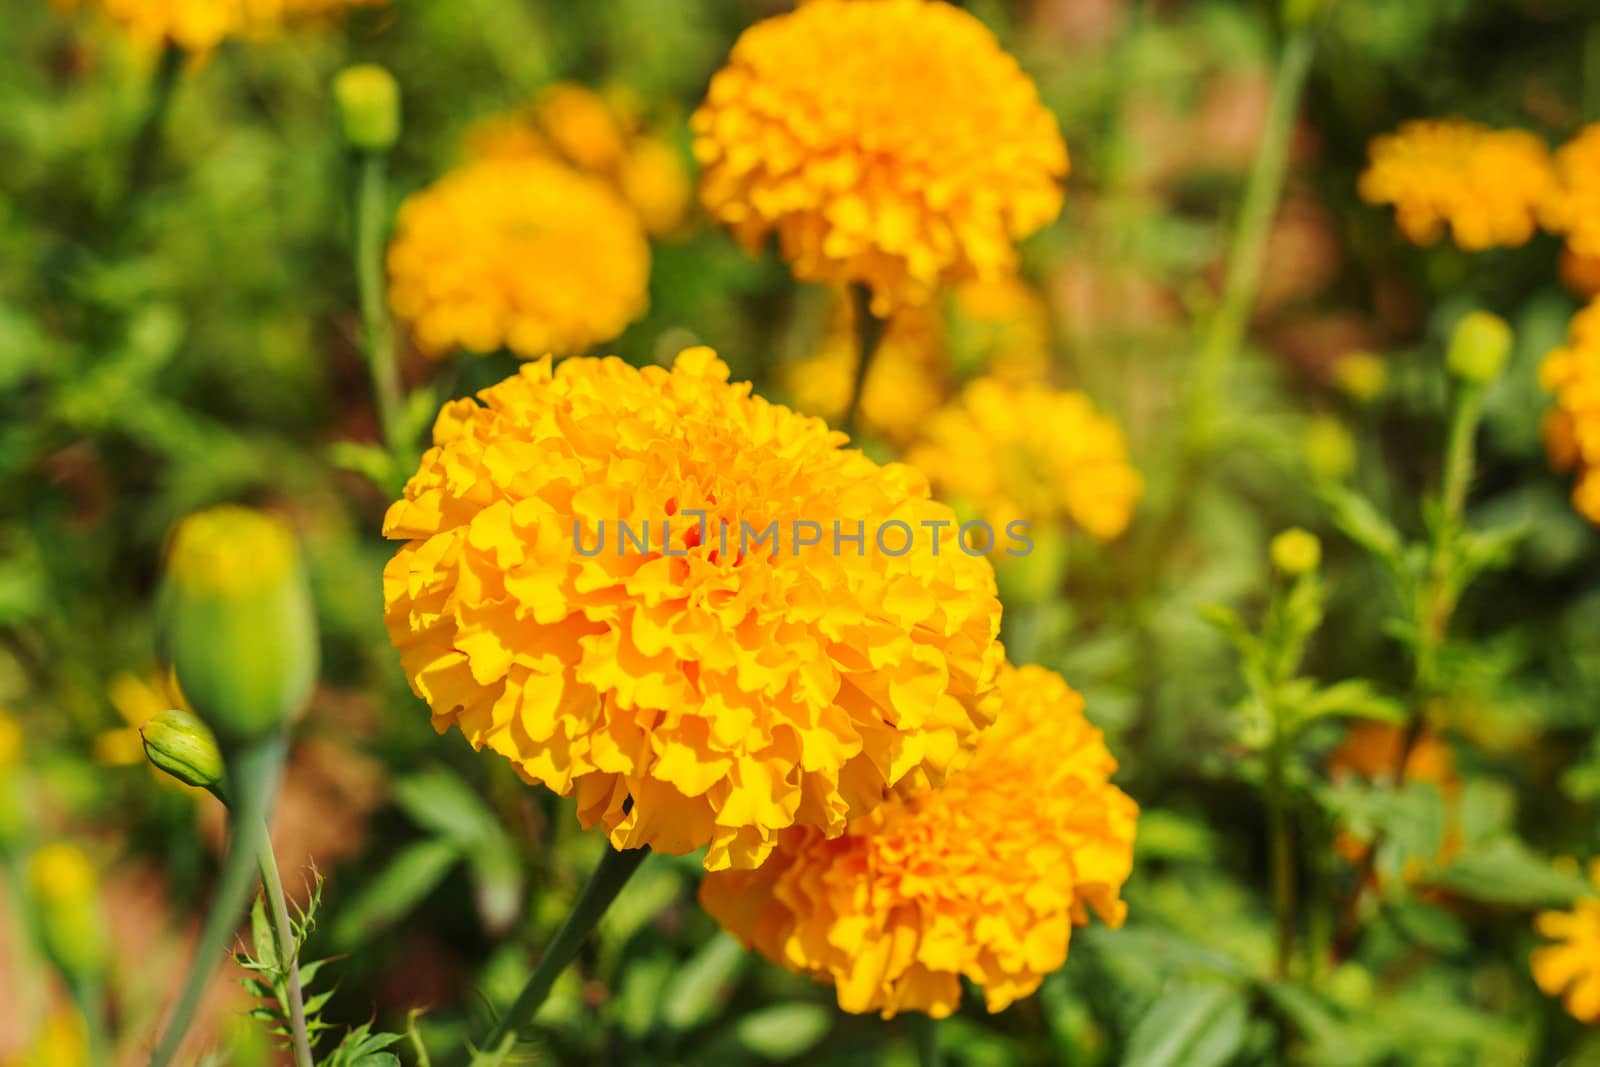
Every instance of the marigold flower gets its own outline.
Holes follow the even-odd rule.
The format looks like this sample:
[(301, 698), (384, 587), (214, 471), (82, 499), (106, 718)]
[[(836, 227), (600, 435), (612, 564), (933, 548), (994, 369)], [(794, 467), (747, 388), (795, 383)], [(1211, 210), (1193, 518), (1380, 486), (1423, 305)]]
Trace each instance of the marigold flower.
[(1554, 158), (1555, 183), (1546, 196), (1542, 205), (1541, 222), (1552, 232), (1565, 235), (1568, 251), (1579, 257), (1600, 257), (1600, 123), (1592, 123), (1556, 152)]
[(1130, 465), (1123, 434), (1114, 420), (1097, 412), (1086, 395), (1038, 383), (1011, 385), (987, 377), (968, 383), (957, 402), (934, 416), (921, 443), (913, 447), (907, 459), (928, 475), (941, 499), (972, 506), (997, 531), (1018, 520), (1041, 523), (1069, 520), (1100, 540), (1116, 538), (1126, 527), (1143, 489), (1142, 477)]
[[(707, 869), (759, 865), (783, 828), (799, 824), (832, 836), (889, 794), (940, 780), (993, 714), (985, 701), (999, 666), (999, 606), (989, 563), (958, 550), (952, 525), (948, 508), (929, 499), (926, 481), (903, 464), (880, 467), (820, 422), (753, 396), (707, 348), (680, 353), (673, 369), (635, 368), (615, 358), (538, 362), (478, 396), (446, 404), (434, 428), (434, 445), (384, 521), (386, 537), (406, 541), (385, 569), (386, 622), (413, 688), (431, 707), (436, 730), (457, 726), (471, 743), (506, 756), (524, 779), (576, 797), (580, 821), (605, 828), (614, 847), (685, 853), (709, 844)], [(920, 531), (906, 552), (891, 556), (871, 531), (893, 521)], [(797, 535), (807, 523), (836, 539), (802, 551)], [(848, 537), (866, 527), (863, 542), (839, 542), (837, 520)], [(629, 522), (634, 544), (616, 528)]]
[(1569, 328), (1568, 344), (1549, 353), (1540, 366), (1540, 382), (1555, 397), (1554, 404), (1546, 414), (1541, 428), (1552, 465), (1559, 470), (1576, 470), (1577, 477), (1572, 496), (1575, 509), (1591, 521), (1600, 524), (1600, 299), (1596, 299), (1575, 316)]
[(429, 357), (442, 358), (457, 346), (482, 355), (504, 347), (523, 358), (580, 353), (617, 335), (648, 306), (649, 247), (638, 222), (621, 200), (601, 182), (545, 158), (482, 159), (452, 172), (402, 204), (389, 254), (390, 302), (397, 316), (410, 324), (418, 347)]
[[(1353, 723), (1341, 744), (1329, 755), (1328, 770), (1331, 779), (1337, 782), (1354, 778), (1376, 783), (1395, 784), (1397, 769), (1399, 783), (1427, 783), (1437, 787), (1446, 805), (1446, 828), (1435, 863), (1443, 867), (1460, 853), (1459, 800), (1461, 785), (1450, 746), (1433, 733), (1426, 730), (1415, 739), (1401, 769), (1401, 756), (1407, 733), (1405, 727), (1379, 721), (1363, 720)], [(1349, 832), (1341, 832), (1335, 837), (1334, 850), (1350, 863), (1361, 863), (1371, 846)], [(1402, 875), (1407, 882), (1419, 881), (1423, 872), (1420, 860), (1413, 856)]]
[(1554, 185), (1554, 178), (1547, 148), (1537, 136), (1524, 130), (1496, 130), (1461, 119), (1407, 121), (1394, 133), (1376, 137), (1369, 146), (1369, 166), (1359, 179), (1360, 196), (1369, 203), (1394, 205), (1398, 227), (1415, 244), (1430, 244), (1440, 239), (1448, 223), (1456, 244), (1467, 251), (1523, 244), (1533, 235), (1541, 208)]
[(1016, 260), (1013, 243), (1051, 222), (1059, 213), (1068, 158), (1055, 118), (1041, 105), (1036, 88), (978, 19), (949, 4), (919, 0), (815, 0), (793, 12), (768, 19), (744, 31), (691, 123), (702, 176), (701, 201), (750, 248), (777, 232), (782, 253), (800, 279), (835, 283), (862, 282), (872, 288), (874, 311), (883, 317), (900, 304), (926, 302), (936, 285), (1007, 273)]
[(206, 53), (227, 39), (268, 35), (297, 20), (334, 16), (351, 7), (383, 5), (388, 0), (56, 0), (57, 6), (69, 11), (85, 6), (103, 13), (141, 47), (156, 48), (170, 44), (191, 52)]
[[(1535, 925), (1538, 934), (1554, 942), (1535, 949), (1530, 956), (1530, 969), (1537, 985), (1548, 996), (1562, 996), (1566, 1011), (1584, 1023), (1600, 1022), (1600, 893), (1577, 900), (1571, 911), (1549, 910), (1537, 914)], [(1600, 889), (1600, 859), (1591, 861), (1589, 872), (1591, 881)]]
[(1559, 272), (1563, 281), (1571, 291), (1584, 298), (1592, 298), (1600, 294), (1600, 255), (1580, 255), (1567, 248), (1563, 250), (1559, 265)]
[(1117, 765), (1098, 730), (1083, 717), (1083, 700), (1057, 675), (1040, 667), (1005, 667), (996, 693), (997, 717), (970, 761), (939, 789), (889, 801), (831, 841), (809, 827), (786, 831), (773, 855), (758, 870), (715, 873), (703, 879), (700, 896), (705, 908), (741, 941), (786, 967), (836, 985), (839, 1007), (851, 1012), (916, 1010), (944, 1018), (959, 1004), (963, 976), (983, 987), (988, 1011), (997, 1012), (1032, 991), (1065, 961), (1073, 926), (1087, 924), (1091, 910), (1111, 925), (1120, 925), (1127, 909), (1118, 894), (1130, 871), (1138, 806), (1108, 780)]
[(531, 107), (479, 121), (468, 131), (465, 148), (470, 159), (550, 157), (606, 181), (633, 209), (646, 231), (656, 236), (671, 232), (683, 222), (691, 196), (691, 182), (683, 159), (671, 143), (642, 131), (637, 111), (624, 96), (607, 97), (576, 83), (560, 83), (545, 90)]

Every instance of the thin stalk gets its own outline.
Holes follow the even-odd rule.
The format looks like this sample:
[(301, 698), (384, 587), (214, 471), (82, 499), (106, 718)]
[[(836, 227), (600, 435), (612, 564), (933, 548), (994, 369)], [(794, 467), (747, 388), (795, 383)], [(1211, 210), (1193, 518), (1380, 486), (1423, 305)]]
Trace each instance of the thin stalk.
[(920, 1067), (942, 1067), (943, 1061), (942, 1051), (939, 1042), (938, 1020), (930, 1016), (918, 1013), (912, 1016), (912, 1024)]
[(858, 432), (859, 412), (870, 367), (878, 352), (887, 323), (872, 311), (870, 290), (864, 285), (858, 283), (851, 286), (858, 353), (852, 390), (842, 423), (845, 430), (854, 437)]
[(649, 853), (647, 848), (619, 851), (609, 848), (576, 904), (514, 1002), (498, 1021), (472, 1062), (480, 1067), (501, 1064), (516, 1046), (519, 1031), (531, 1022), (558, 977), (575, 957), (579, 949), (621, 890)]
[(106, 1063), (111, 1061), (111, 1044), (107, 1036), (105, 1025), (105, 994), (103, 985), (97, 977), (73, 982), (72, 994), (84, 1023), (88, 1063)]
[(1280, 724), (1278, 710), (1273, 708), (1274, 736), (1268, 755), (1267, 801), (1269, 824), (1269, 841), (1276, 934), (1276, 951), (1274, 976), (1280, 979), (1288, 977), (1294, 950), (1296, 929), (1296, 887), (1293, 834), (1285, 776), (1285, 764), (1288, 757), (1287, 746)]
[(184, 58), (182, 49), (169, 42), (163, 49), (151, 78), (147, 95), (146, 107), (131, 147), (122, 195), (124, 200), (141, 191), (148, 179), (150, 171), (159, 153), (162, 129), (171, 105), (177, 80)]
[(296, 1067), (315, 1067), (308, 1033), (298, 959), (298, 951), (289, 917), (280, 874), (267, 827), (263, 824), (260, 831), (261, 840), (258, 859), (268, 906), (268, 916), (276, 944), (278, 960), (286, 973), (287, 996), (291, 1028), (291, 1044)]
[(1278, 64), (1267, 118), (1250, 173), (1230, 253), (1221, 303), (1211, 320), (1198, 361), (1187, 413), (1188, 447), (1210, 448), (1218, 416), (1222, 383), (1242, 344), (1259, 288), (1268, 234), (1284, 185), (1294, 126), (1314, 50), (1311, 26), (1301, 24), (1290, 32)]
[(229, 761), (230, 826), (233, 838), (199, 938), (191, 970), (161, 1040), (149, 1061), (149, 1067), (168, 1067), (191, 1024), (219, 956), (225, 955), (254, 887), (260, 843), (274, 799), (287, 745), (281, 736), (275, 735), (235, 754)]
[(414, 460), (404, 439), (402, 394), (395, 349), (394, 333), (385, 302), (383, 280), (383, 256), (387, 202), (386, 158), (380, 153), (364, 152), (360, 157), (356, 202), (355, 260), (365, 349), (383, 440), (398, 473), (406, 470)]

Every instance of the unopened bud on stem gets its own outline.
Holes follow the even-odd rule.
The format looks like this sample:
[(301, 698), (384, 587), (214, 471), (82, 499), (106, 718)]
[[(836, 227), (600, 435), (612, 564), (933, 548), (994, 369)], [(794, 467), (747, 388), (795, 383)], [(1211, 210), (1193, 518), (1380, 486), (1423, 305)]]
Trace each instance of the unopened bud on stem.
[(168, 710), (155, 715), (139, 728), (147, 757), (153, 765), (185, 784), (207, 790), (223, 800), (224, 762), (213, 733), (197, 716), (178, 710)]
[(387, 70), (375, 64), (362, 64), (345, 68), (334, 78), (333, 89), (340, 115), (341, 126), (346, 140), (353, 148), (368, 152), (386, 152), (398, 141), (401, 125), (400, 97), (397, 82)]

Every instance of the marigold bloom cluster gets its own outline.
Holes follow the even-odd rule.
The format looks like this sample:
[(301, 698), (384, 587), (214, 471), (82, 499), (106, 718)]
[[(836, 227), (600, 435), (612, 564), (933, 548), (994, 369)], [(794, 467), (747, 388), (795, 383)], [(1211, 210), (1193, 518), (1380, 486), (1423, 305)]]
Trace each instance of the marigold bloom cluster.
[(1137, 806), (1108, 779), (1117, 766), (1098, 731), (1083, 716), (1083, 701), (1060, 677), (1039, 667), (1006, 667), (1000, 677), (995, 725), (985, 732), (971, 761), (938, 789), (888, 802), (831, 841), (813, 829), (791, 829), (761, 869), (710, 874), (702, 882), (701, 899), (708, 911), (739, 939), (785, 967), (835, 984), (840, 1007), (850, 1012), (916, 1010), (941, 1018), (956, 1010), (963, 976), (981, 986), (991, 1013), (1034, 991), (1065, 960), (1073, 926), (1087, 924), (1091, 912), (1118, 926), (1126, 911), (1119, 892), (1131, 869)]
[(957, 402), (938, 413), (930, 422), (923, 440), (910, 451), (908, 459), (928, 475), (941, 499), (974, 507), (999, 530), (1018, 520), (1039, 523), (1070, 521), (1101, 541), (1117, 537), (1126, 527), (1144, 487), (1141, 476), (1130, 464), (1123, 434), (1114, 420), (1097, 412), (1084, 394), (1037, 383), (1014, 385), (982, 377), (966, 385)]
[(679, 227), (685, 215), (693, 189), (683, 160), (669, 142), (642, 131), (637, 111), (625, 97), (607, 97), (576, 83), (562, 83), (546, 89), (531, 107), (480, 121), (467, 132), (466, 151), (471, 159), (552, 157), (608, 183), (634, 210), (647, 232), (658, 236)]
[(1553, 942), (1533, 950), (1530, 959), (1530, 969), (1539, 988), (1549, 996), (1562, 996), (1566, 1011), (1584, 1023), (1600, 1022), (1600, 860), (1594, 860), (1589, 867), (1590, 878), (1597, 888), (1597, 895), (1578, 899), (1570, 911), (1550, 910), (1542, 912), (1535, 918), (1537, 933)]
[(978, 19), (949, 4), (919, 0), (815, 0), (793, 12), (762, 21), (743, 33), (692, 120), (695, 153), (703, 169), (701, 197), (709, 212), (752, 248), (774, 233), (797, 278), (833, 283), (860, 282), (872, 288), (874, 312), (885, 316), (897, 305), (926, 302), (938, 285), (1003, 274), (1015, 264), (1014, 242), (1056, 218), (1069, 161), (1056, 121), (1040, 102), (1036, 88)]
[(1558, 470), (1575, 470), (1577, 475), (1572, 494), (1574, 509), (1594, 523), (1600, 524), (1600, 298), (1575, 315), (1569, 330), (1568, 344), (1547, 354), (1540, 368), (1540, 384), (1554, 395), (1554, 404), (1545, 416), (1542, 429), (1550, 460)]
[(1568, 250), (1579, 257), (1600, 257), (1600, 122), (1586, 127), (1572, 140), (1557, 150), (1554, 159), (1556, 183), (1543, 202), (1542, 223), (1552, 232), (1566, 236)]
[(349, 8), (381, 5), (388, 0), (56, 0), (57, 6), (71, 11), (84, 6), (103, 13), (141, 47), (156, 48), (170, 44), (191, 52), (206, 53), (227, 39), (267, 35), (294, 21), (337, 15)]
[(418, 347), (429, 357), (442, 358), (458, 347), (482, 355), (503, 347), (523, 358), (580, 353), (615, 336), (646, 310), (650, 256), (646, 238), (634, 213), (602, 182), (546, 158), (486, 158), (455, 170), (403, 203), (388, 254), (390, 304), (398, 317), (410, 325)]
[(405, 542), (385, 570), (386, 622), (413, 688), (430, 705), (436, 730), (457, 726), (471, 743), (505, 755), (525, 779), (576, 797), (581, 822), (605, 827), (613, 846), (685, 853), (709, 844), (708, 869), (759, 865), (785, 827), (802, 826), (833, 836), (891, 792), (939, 782), (993, 715), (987, 700), (1003, 654), (996, 640), (1000, 610), (989, 563), (955, 549), (955, 525), (945, 526), (943, 552), (922, 540), (905, 555), (889, 556), (869, 542), (864, 554), (724, 554), (716, 541), (693, 543), (699, 523), (672, 524), (673, 550), (581, 555), (571, 539), (595, 543), (599, 523), (705, 511), (711, 524), (789, 525), (793, 520), (953, 521), (916, 472), (902, 465), (878, 466), (822, 423), (754, 397), (708, 349), (690, 349), (668, 369), (637, 369), (615, 358), (539, 361), (498, 385), (442, 409), (428, 454), (385, 520), (385, 536)]
[(1440, 239), (1448, 225), (1456, 245), (1468, 251), (1524, 244), (1537, 229), (1538, 214), (1555, 182), (1546, 144), (1532, 133), (1517, 129), (1496, 130), (1462, 119), (1410, 120), (1395, 132), (1375, 138), (1369, 147), (1369, 164), (1359, 181), (1360, 196), (1369, 203), (1394, 205), (1398, 227), (1415, 244), (1430, 244)]

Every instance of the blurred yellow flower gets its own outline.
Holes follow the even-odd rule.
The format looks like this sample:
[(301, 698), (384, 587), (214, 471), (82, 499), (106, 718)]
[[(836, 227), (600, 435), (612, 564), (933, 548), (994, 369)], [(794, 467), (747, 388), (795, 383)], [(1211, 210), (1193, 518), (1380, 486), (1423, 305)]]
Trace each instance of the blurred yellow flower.
[(89, 857), (78, 846), (65, 842), (56, 842), (39, 847), (29, 859), (26, 871), (27, 886), (36, 905), (35, 912), (39, 937), (46, 954), (66, 975), (75, 980), (98, 975), (104, 968), (110, 955), (110, 937), (99, 901), (99, 876)]
[[(435, 425), (433, 447), (385, 519), (385, 536), (405, 542), (385, 570), (386, 622), (413, 688), (431, 706), (436, 730), (457, 726), (471, 743), (505, 755), (526, 780), (576, 797), (582, 824), (604, 826), (614, 846), (681, 854), (708, 845), (707, 869), (756, 866), (785, 827), (801, 824), (833, 836), (890, 792), (940, 780), (990, 718), (985, 698), (999, 666), (999, 606), (988, 561), (957, 550), (951, 525), (926, 536), (922, 524), (953, 523), (951, 510), (929, 499), (926, 481), (904, 465), (879, 466), (822, 423), (754, 397), (707, 348), (681, 352), (672, 370), (634, 367), (616, 359), (543, 360), (472, 398), (446, 404)], [(893, 521), (920, 532), (914, 539), (895, 535), (886, 548), (881, 529)]]
[(641, 130), (636, 107), (623, 95), (604, 96), (576, 83), (560, 83), (545, 90), (531, 107), (481, 120), (468, 130), (465, 149), (470, 159), (553, 157), (607, 182), (633, 209), (646, 231), (659, 237), (682, 224), (693, 191), (685, 161), (668, 141)]
[(1040, 382), (1048, 377), (1051, 365), (1049, 308), (1038, 292), (1014, 273), (1000, 277), (961, 284), (952, 290), (947, 318), (948, 340), (952, 363), (965, 374), (986, 371), (991, 376), (1010, 383)]
[(82, 1015), (75, 1009), (63, 1007), (52, 1012), (36, 1029), (24, 1051), (12, 1056), (0, 1057), (0, 1067), (89, 1067), (88, 1035)]
[(1344, 354), (1337, 359), (1332, 368), (1332, 379), (1338, 389), (1353, 400), (1364, 403), (1374, 400), (1383, 394), (1388, 385), (1388, 373), (1386, 364), (1382, 358), (1370, 352), (1356, 351)]
[(712, 215), (752, 249), (776, 231), (783, 256), (801, 280), (866, 283), (873, 292), (873, 311), (883, 317), (901, 304), (926, 302), (937, 285), (1004, 274), (1015, 265), (1014, 242), (1052, 221), (1059, 213), (1068, 158), (1056, 121), (1040, 102), (1036, 88), (979, 20), (952, 5), (921, 0), (814, 0), (791, 13), (770, 18), (744, 31), (691, 123), (702, 174), (701, 199)]
[(969, 762), (938, 789), (889, 801), (831, 841), (810, 827), (787, 830), (775, 852), (759, 870), (712, 873), (702, 881), (701, 900), (709, 912), (741, 941), (788, 968), (835, 984), (840, 1007), (851, 1012), (921, 1011), (942, 1018), (957, 1009), (963, 976), (982, 987), (989, 1012), (997, 1012), (1030, 993), (1066, 959), (1073, 926), (1087, 924), (1091, 910), (1112, 925), (1120, 925), (1127, 909), (1118, 894), (1131, 869), (1138, 806), (1108, 779), (1117, 767), (1099, 731), (1084, 718), (1082, 699), (1059, 676), (1040, 667), (1004, 667), (996, 694), (997, 717)]
[(23, 749), (23, 733), (20, 723), (8, 710), (0, 709), (0, 770), (8, 770), (21, 764)]
[(1575, 470), (1577, 477), (1571, 497), (1576, 510), (1591, 521), (1600, 525), (1600, 297), (1576, 315), (1569, 328), (1568, 344), (1549, 353), (1542, 362), (1539, 373), (1542, 386), (1554, 395), (1554, 403), (1545, 416), (1541, 427), (1551, 463), (1559, 470)]
[(58, 8), (70, 11), (85, 7), (103, 13), (141, 47), (155, 48), (170, 44), (191, 52), (205, 53), (229, 38), (266, 36), (295, 21), (336, 15), (351, 7), (383, 5), (388, 0), (54, 0)]
[(458, 347), (482, 355), (503, 347), (523, 358), (577, 354), (614, 337), (646, 310), (650, 250), (636, 217), (604, 183), (544, 157), (484, 159), (466, 164), (408, 199), (401, 208), (388, 255), (391, 307), (411, 327), (418, 347), (429, 357), (442, 358)]
[[(1576, 900), (1571, 911), (1549, 910), (1537, 914), (1534, 925), (1539, 934), (1553, 942), (1535, 949), (1530, 956), (1530, 969), (1537, 985), (1548, 996), (1562, 996), (1566, 1011), (1584, 1023), (1600, 1022), (1600, 894)], [(1600, 891), (1600, 858), (1590, 863), (1590, 879)]]
[(1360, 196), (1369, 203), (1394, 205), (1398, 227), (1415, 244), (1431, 244), (1443, 236), (1447, 223), (1457, 246), (1469, 251), (1523, 244), (1534, 234), (1539, 211), (1555, 184), (1548, 149), (1536, 135), (1520, 129), (1496, 130), (1458, 118), (1407, 121), (1396, 132), (1376, 137), (1369, 147), (1369, 165), (1359, 179)]
[(1122, 431), (1114, 420), (1097, 412), (1085, 394), (1041, 384), (1012, 385), (982, 377), (966, 385), (957, 402), (932, 417), (923, 440), (909, 451), (908, 460), (927, 474), (941, 499), (974, 507), (980, 518), (1002, 533), (1014, 520), (1045, 524), (1067, 519), (1101, 541), (1117, 537), (1127, 526), (1144, 487), (1141, 476), (1130, 464)]
[(1553, 232), (1565, 235), (1569, 252), (1580, 257), (1600, 257), (1600, 121), (1587, 126), (1572, 140), (1556, 151), (1554, 159), (1556, 181), (1543, 202), (1542, 223)]

